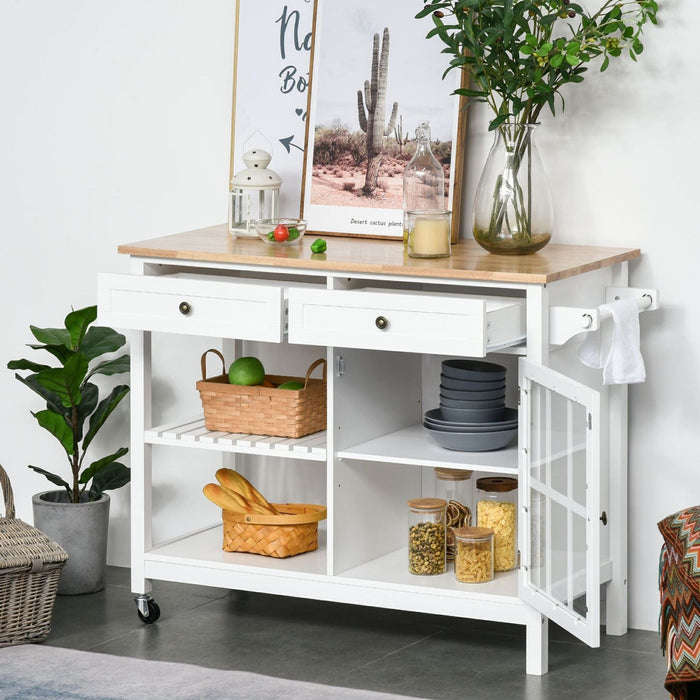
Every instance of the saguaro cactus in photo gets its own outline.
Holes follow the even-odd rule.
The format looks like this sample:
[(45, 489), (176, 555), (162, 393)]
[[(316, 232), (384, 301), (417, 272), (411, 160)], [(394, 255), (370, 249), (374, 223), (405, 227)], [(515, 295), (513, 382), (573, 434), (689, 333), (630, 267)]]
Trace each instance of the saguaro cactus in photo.
[(409, 132), (403, 133), (403, 124), (402, 115), (399, 115), (398, 125), (396, 125), (394, 130), (395, 134), (395, 139), (399, 147), (399, 153), (403, 154), (403, 146), (408, 143), (409, 139)]
[(379, 33), (374, 35), (373, 42), (371, 73), (371, 80), (364, 83), (364, 98), (362, 89), (357, 91), (359, 124), (362, 131), (366, 133), (367, 155), (367, 168), (363, 194), (370, 195), (376, 190), (378, 174), (383, 154), (384, 138), (393, 132), (398, 110), (398, 103), (394, 101), (392, 112), (389, 122), (385, 127), (385, 112), (390, 41), (388, 28), (385, 27), (380, 47)]

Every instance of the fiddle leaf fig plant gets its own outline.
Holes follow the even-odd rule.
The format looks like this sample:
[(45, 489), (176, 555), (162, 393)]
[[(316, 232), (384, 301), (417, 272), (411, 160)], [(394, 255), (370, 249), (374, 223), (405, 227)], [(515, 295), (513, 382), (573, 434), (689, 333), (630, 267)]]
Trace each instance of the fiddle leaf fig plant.
[(129, 451), (125, 446), (86, 465), (85, 461), (88, 448), (99, 431), (129, 390), (127, 385), (117, 385), (101, 400), (99, 388), (91, 379), (97, 375), (109, 376), (128, 372), (130, 367), (129, 355), (125, 354), (107, 360), (102, 357), (119, 350), (126, 342), (125, 336), (110, 328), (90, 325), (97, 319), (97, 306), (92, 306), (72, 311), (66, 316), (63, 328), (41, 328), (29, 326), (37, 344), (27, 344), (32, 349), (45, 351), (58, 361), (58, 366), (38, 363), (24, 358), (8, 362), (7, 369), (31, 372), (26, 375), (15, 374), (16, 378), (45, 400), (46, 408), (32, 413), (39, 425), (53, 435), (61, 444), (69, 463), (71, 475), (70, 483), (58, 475), (40, 467), (28, 465), (30, 469), (42, 474), (52, 483), (65, 489), (69, 501), (73, 503), (98, 500), (104, 491), (120, 488), (130, 481), (130, 469), (118, 460)]

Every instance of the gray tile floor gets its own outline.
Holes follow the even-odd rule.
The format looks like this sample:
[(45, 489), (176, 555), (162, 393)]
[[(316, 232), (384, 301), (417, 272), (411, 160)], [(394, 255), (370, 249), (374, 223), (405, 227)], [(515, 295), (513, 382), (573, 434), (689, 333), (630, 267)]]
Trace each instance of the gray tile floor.
[(622, 637), (602, 637), (601, 649), (590, 649), (551, 624), (550, 629), (550, 672), (540, 678), (524, 674), (525, 640), (523, 627), (232, 591), (156, 581), (152, 595), (162, 610), (159, 622), (145, 626), (138, 618), (130, 589), (128, 568), (108, 567), (107, 586), (103, 592), (80, 596), (58, 596), (54, 610), (53, 629), (46, 643), (55, 646), (149, 659), (190, 663), (213, 668), (242, 670), (292, 679), (436, 699), (580, 700), (661, 700), (669, 697), (663, 689), (665, 662), (656, 633), (633, 631)]

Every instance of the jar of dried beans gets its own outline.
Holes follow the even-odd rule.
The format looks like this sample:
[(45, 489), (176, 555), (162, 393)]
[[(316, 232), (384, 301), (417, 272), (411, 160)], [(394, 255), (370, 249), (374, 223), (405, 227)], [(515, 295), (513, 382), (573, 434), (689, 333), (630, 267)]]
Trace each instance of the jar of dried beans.
[(446, 567), (446, 531), (445, 524), (446, 500), (436, 498), (416, 498), (408, 501), (409, 513), (409, 532), (408, 545), (409, 573), (420, 575), (432, 575), (445, 573)]
[(517, 521), (517, 479), (508, 477), (486, 477), (476, 480), (476, 526), (492, 529), (494, 533), (494, 568), (496, 572), (507, 571), (515, 568), (517, 561), (517, 537), (516, 533)]
[(454, 567), (456, 580), (467, 583), (480, 583), (494, 580), (494, 534), (492, 529), (480, 527), (454, 528), (456, 554)]
[(444, 468), (435, 468), (434, 473), (436, 482), (435, 489), (435, 496), (443, 499), (447, 502), (446, 511), (446, 558), (448, 563), (454, 561), (455, 555), (455, 545), (453, 532), (454, 528), (463, 527), (469, 527), (472, 523), (471, 505), (473, 500), (473, 494), (471, 477), (473, 471)]

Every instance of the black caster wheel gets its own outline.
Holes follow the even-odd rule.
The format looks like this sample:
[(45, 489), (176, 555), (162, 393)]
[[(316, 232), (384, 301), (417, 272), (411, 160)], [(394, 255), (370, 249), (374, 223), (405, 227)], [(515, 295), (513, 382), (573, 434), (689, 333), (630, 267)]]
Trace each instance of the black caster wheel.
[(140, 609), (137, 612), (139, 619), (145, 624), (153, 624), (159, 619), (160, 615), (160, 607), (156, 602), (152, 600), (147, 600), (147, 608), (148, 612), (146, 616)]

